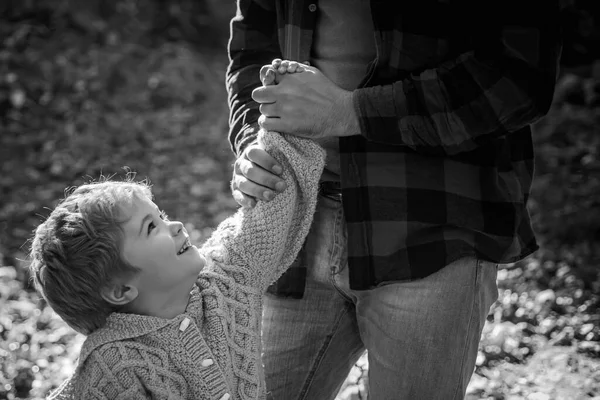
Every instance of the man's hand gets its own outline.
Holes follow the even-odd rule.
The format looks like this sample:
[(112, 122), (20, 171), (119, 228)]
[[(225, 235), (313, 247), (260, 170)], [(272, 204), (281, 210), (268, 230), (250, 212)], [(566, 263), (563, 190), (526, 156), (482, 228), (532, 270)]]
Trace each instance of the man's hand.
[(277, 176), (282, 173), (282, 168), (273, 157), (268, 154), (259, 144), (254, 144), (247, 147), (235, 162), (234, 167), (233, 178), (231, 184), (232, 194), (237, 203), (244, 207), (254, 208), (257, 199), (268, 201), (274, 198), (276, 192), (281, 192), (286, 188), (284, 180)]
[(277, 85), (260, 87), (255, 89), (252, 94), (253, 99), (260, 104), (261, 117), (258, 122), (261, 127), (268, 130), (310, 138), (337, 137), (361, 134), (358, 119), (354, 111), (351, 92), (341, 89), (314, 67), (302, 65), (303, 72), (277, 76)]

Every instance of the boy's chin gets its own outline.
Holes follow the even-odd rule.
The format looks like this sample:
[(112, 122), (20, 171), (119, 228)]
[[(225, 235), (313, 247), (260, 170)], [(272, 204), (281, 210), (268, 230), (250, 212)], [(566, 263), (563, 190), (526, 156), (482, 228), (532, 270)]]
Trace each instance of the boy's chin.
[(206, 263), (206, 261), (203, 255), (196, 246), (191, 246), (193, 247), (189, 250), (191, 251), (195, 251), (196, 253), (196, 255), (199, 261), (198, 270), (197, 272), (200, 272), (204, 267)]

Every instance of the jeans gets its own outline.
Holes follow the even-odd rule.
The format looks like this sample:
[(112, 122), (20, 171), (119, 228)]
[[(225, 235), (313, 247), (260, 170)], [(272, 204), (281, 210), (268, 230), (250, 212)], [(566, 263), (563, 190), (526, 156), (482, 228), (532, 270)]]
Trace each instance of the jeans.
[(320, 195), (314, 222), (305, 244), (303, 257), (308, 267), (306, 288), (303, 299), (281, 298), (266, 294), (263, 315), (263, 356), (268, 400), (333, 400), (352, 367), (364, 351), (368, 349), (369, 377), (369, 399), (374, 400), (440, 400), (462, 399), (474, 368), (481, 333), (490, 308), (497, 298), (497, 264), (469, 257), (458, 260), (424, 279), (392, 283), (365, 291), (353, 291), (349, 287), (346, 253), (346, 233), (341, 202)]

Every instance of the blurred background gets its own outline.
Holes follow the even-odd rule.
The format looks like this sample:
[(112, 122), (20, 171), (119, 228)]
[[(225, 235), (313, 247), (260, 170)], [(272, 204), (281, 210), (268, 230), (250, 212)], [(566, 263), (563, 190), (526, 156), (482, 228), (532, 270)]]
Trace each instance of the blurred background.
[[(227, 140), (227, 109), (224, 83), (228, 22), (235, 12), (234, 0), (0, 0), (0, 399), (39, 399), (72, 373), (82, 339), (57, 318), (28, 284), (27, 255), (31, 233), (63, 196), (65, 188), (105, 175), (123, 176), (127, 171), (136, 171), (139, 179), (150, 177), (158, 203), (172, 217), (185, 221), (195, 243), (202, 242), (214, 227), (236, 208), (228, 187), (233, 159)], [(475, 373), (468, 389), (468, 399), (600, 399), (600, 84), (600, 2), (596, 0), (563, 0), (564, 46), (561, 74), (551, 112), (534, 127), (537, 151), (536, 174), (530, 209), (542, 248), (533, 257), (499, 270), (500, 297), (489, 316), (483, 335)], [(339, 396), (339, 400), (366, 399), (368, 362), (364, 356), (352, 371)]]

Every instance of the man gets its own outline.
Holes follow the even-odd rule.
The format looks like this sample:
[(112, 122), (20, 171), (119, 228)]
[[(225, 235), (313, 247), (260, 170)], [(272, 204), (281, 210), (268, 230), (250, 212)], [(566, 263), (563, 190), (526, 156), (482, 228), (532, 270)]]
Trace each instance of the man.
[[(462, 399), (474, 368), (479, 338), (490, 307), (497, 298), (496, 264), (518, 261), (538, 249), (526, 208), (533, 171), (533, 150), (530, 125), (547, 113), (552, 100), (561, 46), (558, 19), (559, 6), (556, 0), (503, 1), (447, 0), (382, 1), (378, 0), (238, 0), (237, 16), (232, 20), (227, 79), (230, 109), (230, 142), (237, 156), (231, 188), (238, 203), (251, 207), (258, 200), (270, 201), (281, 190), (280, 167), (255, 141), (258, 127), (316, 139), (327, 149), (327, 167), (321, 179), (321, 194), (315, 218), (300, 258), (270, 290), (263, 315), (263, 357), (267, 387), (272, 399), (334, 399), (349, 370), (364, 350), (368, 350), (370, 399)], [(275, 58), (311, 62), (306, 72), (281, 76), (276, 86), (260, 87), (259, 68)]]

